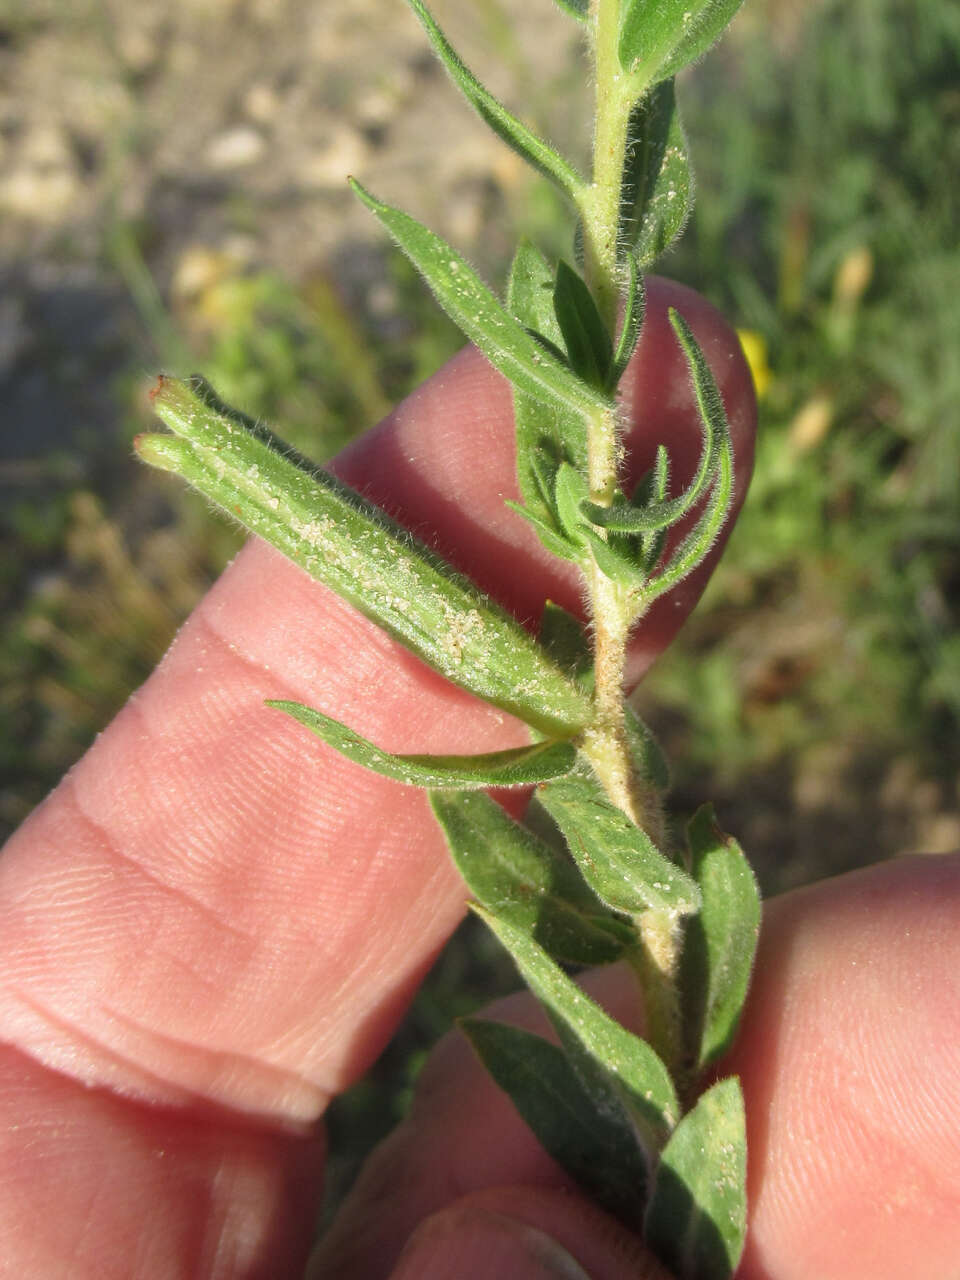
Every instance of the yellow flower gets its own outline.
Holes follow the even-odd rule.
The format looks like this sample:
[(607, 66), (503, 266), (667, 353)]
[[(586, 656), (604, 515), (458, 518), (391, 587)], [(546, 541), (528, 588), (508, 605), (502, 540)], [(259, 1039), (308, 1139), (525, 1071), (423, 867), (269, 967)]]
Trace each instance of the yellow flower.
[(767, 345), (763, 336), (754, 330), (738, 329), (737, 332), (746, 360), (751, 372), (758, 401), (762, 400), (768, 391), (774, 376), (767, 361)]

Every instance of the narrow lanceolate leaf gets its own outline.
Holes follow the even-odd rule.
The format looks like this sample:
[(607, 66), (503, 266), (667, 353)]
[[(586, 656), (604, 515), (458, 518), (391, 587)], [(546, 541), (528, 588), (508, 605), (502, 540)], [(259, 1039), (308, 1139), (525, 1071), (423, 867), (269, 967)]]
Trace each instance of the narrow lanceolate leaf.
[(562, 462), (556, 473), (554, 491), (554, 508), (562, 531), (572, 542), (582, 544), (584, 540), (585, 520), (581, 513), (581, 507), (589, 493), (586, 478), (575, 468), (567, 462)]
[(636, 1141), (631, 1123), (621, 1115), (611, 1115), (594, 1104), (561, 1048), (522, 1029), (482, 1019), (463, 1019), (458, 1023), (491, 1076), (505, 1092), (548, 1154), (602, 1206), (636, 1230), (641, 1225), (647, 1172), (644, 1156)]
[(560, 827), (585, 879), (600, 899), (616, 910), (634, 914), (651, 908), (679, 915), (696, 911), (700, 904), (700, 892), (694, 880), (682, 869), (657, 850), (649, 836), (608, 799), (601, 785), (592, 772), (583, 767), (565, 777), (546, 784), (538, 792), (538, 798)]
[(392, 754), (382, 750), (343, 724), (299, 703), (283, 700), (268, 700), (266, 705), (285, 712), (351, 761), (381, 775), (408, 785), (430, 788), (475, 789), (493, 787), (529, 786), (569, 771), (575, 761), (576, 751), (570, 743), (552, 741), (487, 754), (438, 756), (415, 754)]
[(618, 51), (621, 67), (639, 80), (640, 85), (648, 87), (674, 74), (707, 50), (720, 35), (740, 6), (743, 0), (623, 0)]
[(632, 254), (627, 262), (628, 278), (623, 319), (612, 366), (611, 377), (611, 387), (616, 387), (636, 349), (645, 313), (645, 287), (635, 258)]
[(578, 679), (584, 678), (591, 669), (593, 662), (593, 653), (583, 625), (576, 617), (549, 599), (545, 604), (541, 619), (539, 640), (560, 668)]
[(568, 963), (596, 965), (614, 962), (623, 952), (622, 932), (615, 921), (607, 927), (602, 904), (586, 895), (575, 867), (551, 847), (513, 820), (496, 802), (484, 793), (444, 793), (431, 796), (432, 808), (444, 832), (451, 854), (467, 885), (480, 903), (516, 928), (534, 938), (551, 956)]
[(592, 386), (603, 389), (608, 387), (613, 359), (613, 350), (609, 333), (600, 315), (592, 295), (582, 278), (564, 262), (560, 261), (557, 268), (553, 297), (554, 309), (571, 369)]
[(679, 1124), (664, 1148), (646, 1214), (645, 1241), (679, 1280), (729, 1280), (738, 1265), (746, 1235), (746, 1140), (743, 1101), (738, 1078), (732, 1076), (713, 1085)]
[[(650, 476), (649, 495), (648, 501), (650, 505), (664, 501), (669, 487), (669, 455), (664, 445), (658, 445), (655, 464)], [(666, 544), (666, 528), (641, 534), (642, 559), (645, 572), (649, 577), (659, 562)], [(635, 494), (634, 505), (641, 505)]]
[(163, 379), (154, 395), (155, 409), (177, 436), (146, 435), (136, 443), (143, 459), (179, 473), (213, 501), (345, 599), (451, 681), (526, 721), (549, 737), (567, 737), (587, 722), (591, 708), (586, 694), (557, 667), (528, 633), (475, 587), (376, 508), (333, 477), (281, 452), (270, 436), (221, 404), (202, 380), (187, 382)]
[(378, 200), (353, 180), (352, 189), (381, 222), (418, 269), (439, 302), (464, 333), (517, 388), (530, 394), (540, 396), (564, 409), (588, 413), (609, 407), (607, 395), (588, 385), (534, 339), (504, 307), (468, 264), (449, 244), (407, 214)]
[(666, 565), (645, 590), (645, 599), (648, 603), (678, 583), (702, 561), (719, 535), (728, 517), (733, 496), (734, 474), (733, 448), (724, 406), (715, 380), (704, 355), (685, 320), (671, 307), (669, 314), (670, 322), (685, 354), (692, 377), (697, 406), (706, 433), (712, 439), (715, 452), (715, 474), (704, 508), (695, 525), (672, 553)]
[(687, 834), (693, 875), (699, 884), (703, 900), (700, 912), (687, 923), (681, 962), (681, 986), (685, 1040), (691, 1065), (699, 1071), (721, 1057), (733, 1044), (748, 989), (760, 926), (761, 906), (755, 877), (738, 844), (718, 828), (711, 805), (702, 807), (689, 824)]
[(635, 107), (630, 119), (622, 185), (619, 234), (622, 251), (637, 262), (641, 270), (647, 270), (681, 234), (693, 206), (693, 182), (687, 156), (687, 147), (675, 99), (674, 82), (671, 78), (660, 84)]
[(592, 526), (587, 526), (583, 532), (598, 568), (610, 579), (628, 589), (639, 589), (645, 580), (646, 575), (636, 544), (636, 539), (615, 533), (609, 533), (605, 540)]
[[(554, 518), (551, 480), (548, 493), (544, 492), (538, 459), (550, 457), (554, 469), (564, 459), (584, 473), (587, 465), (587, 430), (583, 413), (536, 394), (525, 392), (514, 386), (514, 399), (517, 445), (517, 474), (519, 491), (529, 514), (546, 523), (549, 530)], [(562, 349), (563, 339), (553, 307), (554, 272), (544, 256), (530, 242), (524, 241), (518, 246), (512, 265), (508, 288), (508, 308), (521, 326), (538, 334), (555, 347)]]
[(522, 505), (508, 499), (504, 504), (533, 527), (545, 547), (556, 557), (580, 563), (582, 557), (582, 549), (567, 539), (563, 533), (558, 531), (555, 525), (535, 514)]
[(476, 78), (463, 63), (448, 41), (422, 0), (408, 0), (424, 28), (433, 48), (453, 80), (476, 111), (502, 139), (536, 169), (555, 182), (575, 203), (584, 185), (583, 179), (568, 162), (508, 111)]
[(568, 1059), (595, 1107), (620, 1123), (627, 1116), (649, 1161), (665, 1142), (679, 1115), (675, 1090), (667, 1068), (651, 1046), (619, 1025), (580, 989), (528, 934), (481, 907), (473, 908), (481, 916), (511, 954), (527, 984), (542, 1003), (556, 1029)]
[(660, 791), (667, 791), (670, 785), (669, 769), (665, 755), (650, 729), (631, 706), (625, 704), (624, 711), (628, 742), (635, 765), (641, 778)]

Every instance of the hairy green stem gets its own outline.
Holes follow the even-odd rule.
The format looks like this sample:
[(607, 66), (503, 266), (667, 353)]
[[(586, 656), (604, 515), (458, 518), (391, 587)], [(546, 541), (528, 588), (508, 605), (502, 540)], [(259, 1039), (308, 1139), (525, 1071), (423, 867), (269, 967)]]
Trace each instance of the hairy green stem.
[(582, 207), (584, 236), (585, 271), (601, 314), (611, 332), (615, 329), (619, 297), (618, 234), (621, 187), (628, 125), (632, 102), (627, 77), (620, 67), (617, 49), (620, 13), (620, 0), (593, 0), (595, 47), (596, 104), (592, 185), (584, 194)]
[(682, 1026), (677, 975), (682, 936), (680, 919), (673, 913), (650, 909), (634, 919), (642, 944), (631, 953), (631, 960), (640, 982), (646, 1019), (645, 1036), (667, 1066), (674, 1079), (678, 1079), (683, 1063)]
[[(616, 334), (620, 287), (617, 249), (621, 183), (630, 103), (620, 87), (624, 78), (618, 60), (619, 0), (592, 0), (595, 41), (596, 110), (592, 185), (584, 194), (582, 212), (586, 274), (600, 313), (612, 337)], [(623, 713), (623, 678), (628, 634), (636, 609), (629, 593), (609, 579), (593, 561), (587, 574), (594, 628), (595, 660), (595, 717), (583, 746), (612, 801), (641, 826), (643, 816), (626, 737)], [(611, 506), (617, 487), (620, 452), (616, 406), (590, 415), (587, 433), (590, 497), (598, 505)]]
[[(621, 69), (617, 50), (621, 0), (592, 0), (596, 85), (596, 108), (592, 184), (583, 194), (581, 205), (586, 277), (608, 330), (615, 338), (622, 279), (618, 251), (621, 192), (629, 120), (638, 87)], [(631, 757), (624, 719), (623, 687), (627, 643), (630, 630), (645, 606), (636, 593), (614, 583), (593, 561), (587, 575), (594, 629), (595, 665), (594, 718), (583, 737), (583, 748), (611, 800), (657, 840), (660, 834), (657, 815), (648, 812), (648, 801)], [(682, 1065), (681, 1025), (677, 977), (681, 932), (677, 916), (650, 909), (635, 919), (640, 944), (633, 951), (632, 962), (641, 986), (648, 1023), (646, 1036), (674, 1074)], [(601, 506), (611, 506), (617, 487), (621, 454), (616, 407), (592, 414), (588, 420), (587, 443), (591, 500)]]

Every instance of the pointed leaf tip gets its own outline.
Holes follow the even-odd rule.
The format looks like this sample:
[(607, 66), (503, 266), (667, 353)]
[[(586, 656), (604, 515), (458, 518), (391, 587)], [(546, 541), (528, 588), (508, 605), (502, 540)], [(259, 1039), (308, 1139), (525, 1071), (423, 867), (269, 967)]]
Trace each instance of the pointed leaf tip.
[(477, 755), (399, 755), (384, 751), (343, 724), (301, 704), (284, 700), (268, 700), (265, 705), (285, 712), (347, 758), (371, 771), (408, 785), (429, 788), (469, 789), (473, 788), (529, 786), (567, 773), (575, 762), (575, 750), (570, 743), (549, 741), (530, 746)]
[(690, 1060), (701, 1071), (719, 1058), (733, 1045), (748, 990), (761, 922), (761, 904), (755, 876), (738, 843), (719, 829), (711, 805), (705, 805), (695, 814), (688, 827), (687, 834), (692, 871), (704, 899), (699, 914), (688, 922), (681, 959), (681, 988), (685, 1036)]
[(451, 78), (474, 109), (499, 137), (533, 167), (551, 180), (575, 203), (586, 185), (573, 166), (511, 113), (488, 91), (465, 65), (451, 45), (423, 0), (407, 0), (423, 27), (432, 46)]
[(355, 181), (351, 186), (358, 198), (373, 212), (418, 269), (438, 301), (463, 332), (520, 391), (535, 396), (559, 410), (587, 414), (610, 408), (609, 396), (586, 383), (547, 350), (504, 307), (463, 258), (439, 236), (402, 211), (379, 200)]

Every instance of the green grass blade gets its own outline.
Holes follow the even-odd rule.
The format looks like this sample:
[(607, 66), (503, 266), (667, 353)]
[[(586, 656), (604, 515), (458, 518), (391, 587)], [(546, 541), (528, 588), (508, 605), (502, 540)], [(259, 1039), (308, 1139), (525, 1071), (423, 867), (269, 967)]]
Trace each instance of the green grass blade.
[(482, 793), (443, 793), (431, 795), (431, 805), (446, 837), (453, 858), (471, 892), (480, 903), (519, 930), (533, 937), (548, 954), (566, 963), (598, 965), (614, 962), (623, 952), (623, 938), (615, 920), (607, 927), (603, 905), (586, 890), (572, 861), (511, 818), (493, 799)]
[(421, 23), (436, 54), (469, 103), (501, 139), (537, 170), (550, 179), (576, 204), (585, 186), (584, 179), (564, 158), (517, 119), (484, 87), (464, 64), (449, 42), (422, 0), (409, 0), (411, 7)]
[(609, 408), (608, 396), (583, 382), (537, 340), (508, 312), (468, 264), (448, 243), (405, 213), (377, 199), (353, 180), (352, 189), (378, 218), (418, 269), (441, 305), (464, 333), (519, 390), (538, 396), (564, 410), (590, 414)]
[(418, 754), (397, 755), (386, 752), (341, 723), (299, 703), (286, 700), (268, 700), (265, 705), (285, 712), (351, 761), (381, 775), (409, 785), (427, 788), (473, 788), (530, 786), (568, 772), (573, 765), (576, 753), (571, 743), (551, 741), (487, 754), (434, 756)]
[(202, 380), (187, 382), (164, 379), (153, 397), (156, 411), (177, 436), (149, 435), (138, 438), (137, 448), (144, 460), (177, 472), (218, 505), (350, 603), (451, 681), (522, 719), (549, 737), (567, 737), (585, 724), (591, 712), (588, 696), (551, 662), (547, 654), (516, 621), (375, 507), (333, 477), (279, 450), (270, 436), (221, 404)]

